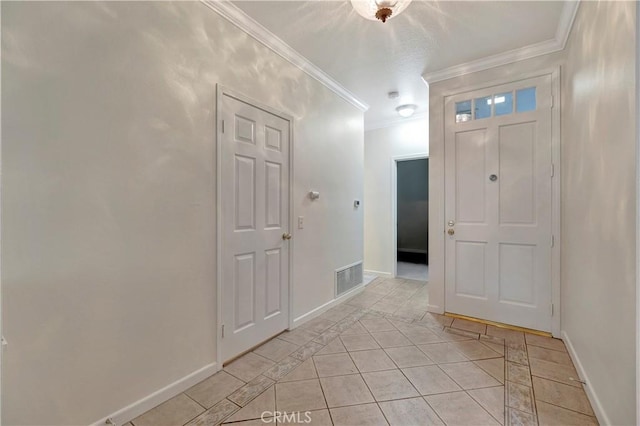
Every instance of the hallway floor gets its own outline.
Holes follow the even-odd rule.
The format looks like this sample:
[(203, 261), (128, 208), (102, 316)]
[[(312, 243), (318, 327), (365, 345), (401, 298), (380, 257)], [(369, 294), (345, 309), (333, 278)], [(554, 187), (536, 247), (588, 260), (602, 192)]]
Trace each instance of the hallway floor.
[(428, 265), (419, 263), (414, 263), (398, 261), (397, 264), (397, 277), (403, 279), (407, 279), (423, 281), (428, 281)]
[[(239, 426), (257, 426), (266, 424), (357, 425), (592, 425), (597, 423), (583, 389), (562, 341), (428, 313), (426, 282), (377, 278), (364, 291), (294, 330), (285, 332), (228, 365), (221, 371), (132, 421), (135, 426), (183, 425), (196, 426), (227, 424)], [(272, 417), (276, 411), (295, 415), (285, 419)]]

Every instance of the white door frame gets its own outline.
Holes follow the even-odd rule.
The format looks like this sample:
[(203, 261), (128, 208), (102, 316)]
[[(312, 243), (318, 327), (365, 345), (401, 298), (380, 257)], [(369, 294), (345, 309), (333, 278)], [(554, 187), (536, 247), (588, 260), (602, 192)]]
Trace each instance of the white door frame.
[[(635, 125), (636, 131), (636, 336), (640, 336), (640, 120), (637, 115), (640, 111), (640, 43), (636, 42), (636, 69), (635, 92), (636, 121)], [(640, 339), (636, 338), (636, 401), (640, 401)], [(640, 7), (636, 7), (636, 30), (637, 32), (640, 24)], [(636, 423), (640, 425), (640, 403), (636, 404)]]
[[(552, 181), (552, 234), (554, 238), (554, 244), (551, 250), (552, 255), (551, 264), (551, 286), (553, 313), (551, 321), (551, 331), (554, 337), (561, 337), (561, 317), (560, 313), (561, 301), (560, 287), (561, 207), (561, 155), (560, 122), (560, 76), (561, 70), (559, 66), (555, 66), (521, 74), (516, 77), (497, 80), (460, 87), (440, 93), (439, 98), (440, 103), (437, 107), (442, 109), (439, 114), (443, 120), (431, 124), (442, 126), (442, 140), (435, 142), (441, 145), (430, 150), (444, 153), (444, 127), (445, 119), (444, 101), (446, 97), (477, 90), (487, 89), (493, 87), (551, 74), (552, 114), (551, 122), (552, 142), (552, 162), (554, 166), (554, 175)], [(430, 283), (431, 289), (437, 288), (433, 295), (437, 295), (430, 304), (430, 310), (439, 313), (446, 312), (444, 269), (445, 271), (445, 242), (444, 201), (444, 157), (438, 156), (436, 167), (430, 167), (430, 182), (439, 185), (437, 189), (442, 193), (433, 205), (437, 210), (437, 223), (430, 221), (430, 228), (438, 230), (430, 233), (430, 250), (439, 254), (433, 256), (434, 262), (430, 266), (437, 270), (432, 274), (442, 278)], [(443, 176), (432, 176), (435, 171), (441, 172)], [(435, 109), (437, 105), (431, 105)]]
[[(222, 202), (221, 198), (222, 190), (222, 176), (221, 157), (223, 136), (222, 135), (222, 115), (221, 110), (222, 96), (226, 95), (253, 106), (283, 119), (289, 123), (289, 192), (288, 196), (289, 208), (289, 232), (294, 233), (293, 180), (294, 120), (292, 116), (257, 101), (217, 83), (216, 98), (216, 176), (215, 198), (216, 204), (216, 253), (215, 257), (216, 279), (216, 360), (218, 369), (222, 369), (222, 326), (222, 255)], [(289, 328), (293, 328), (293, 287), (292, 283), (293, 275), (293, 264), (294, 238), (288, 241), (289, 246), (288, 291), (289, 295), (288, 308), (288, 322)]]
[(391, 243), (392, 254), (391, 259), (393, 260), (392, 271), (392, 277), (397, 278), (397, 164), (398, 162), (422, 159), (428, 159), (429, 157), (428, 153), (417, 153), (415, 154), (391, 157), (391, 207), (392, 245)]

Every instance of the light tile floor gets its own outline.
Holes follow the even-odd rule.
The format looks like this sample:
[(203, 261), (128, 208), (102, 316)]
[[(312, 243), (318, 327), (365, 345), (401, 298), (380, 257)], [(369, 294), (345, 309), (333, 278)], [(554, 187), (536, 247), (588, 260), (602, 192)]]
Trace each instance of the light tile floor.
[[(248, 426), (297, 424), (358, 426), (363, 425), (596, 425), (597, 421), (562, 341), (489, 326), (473, 322), (427, 313), (427, 290), (425, 282), (399, 279), (376, 279), (361, 293), (292, 331), (287, 331), (238, 359), (211, 377), (133, 420), (128, 426), (190, 425), (197, 426), (219, 425)], [(288, 417), (273, 417), (277, 411), (298, 414)]]

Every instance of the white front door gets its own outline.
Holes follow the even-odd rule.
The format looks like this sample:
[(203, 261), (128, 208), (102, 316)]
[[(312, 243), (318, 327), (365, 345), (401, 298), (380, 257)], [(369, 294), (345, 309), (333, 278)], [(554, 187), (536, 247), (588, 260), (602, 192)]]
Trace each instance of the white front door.
[(286, 238), (289, 231), (289, 158), (290, 140), (289, 121), (223, 93), (220, 102), (223, 129), (221, 135), (221, 218), (222, 318), (223, 322), (222, 361), (228, 360), (286, 329), (289, 321), (289, 242)]
[(445, 311), (543, 331), (551, 331), (551, 234), (552, 190), (551, 76), (546, 76), (448, 97), (445, 102), (445, 281)]

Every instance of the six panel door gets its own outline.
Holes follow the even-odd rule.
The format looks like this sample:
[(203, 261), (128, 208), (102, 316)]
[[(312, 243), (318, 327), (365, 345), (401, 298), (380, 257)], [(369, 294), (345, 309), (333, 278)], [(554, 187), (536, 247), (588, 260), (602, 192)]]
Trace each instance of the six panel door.
[(285, 239), (289, 229), (289, 121), (235, 98), (224, 93), (220, 104), (224, 125), (221, 141), (221, 179), (222, 285), (222, 314), (224, 329), (222, 344), (222, 360), (226, 361), (288, 328), (289, 266), (289, 241)]

